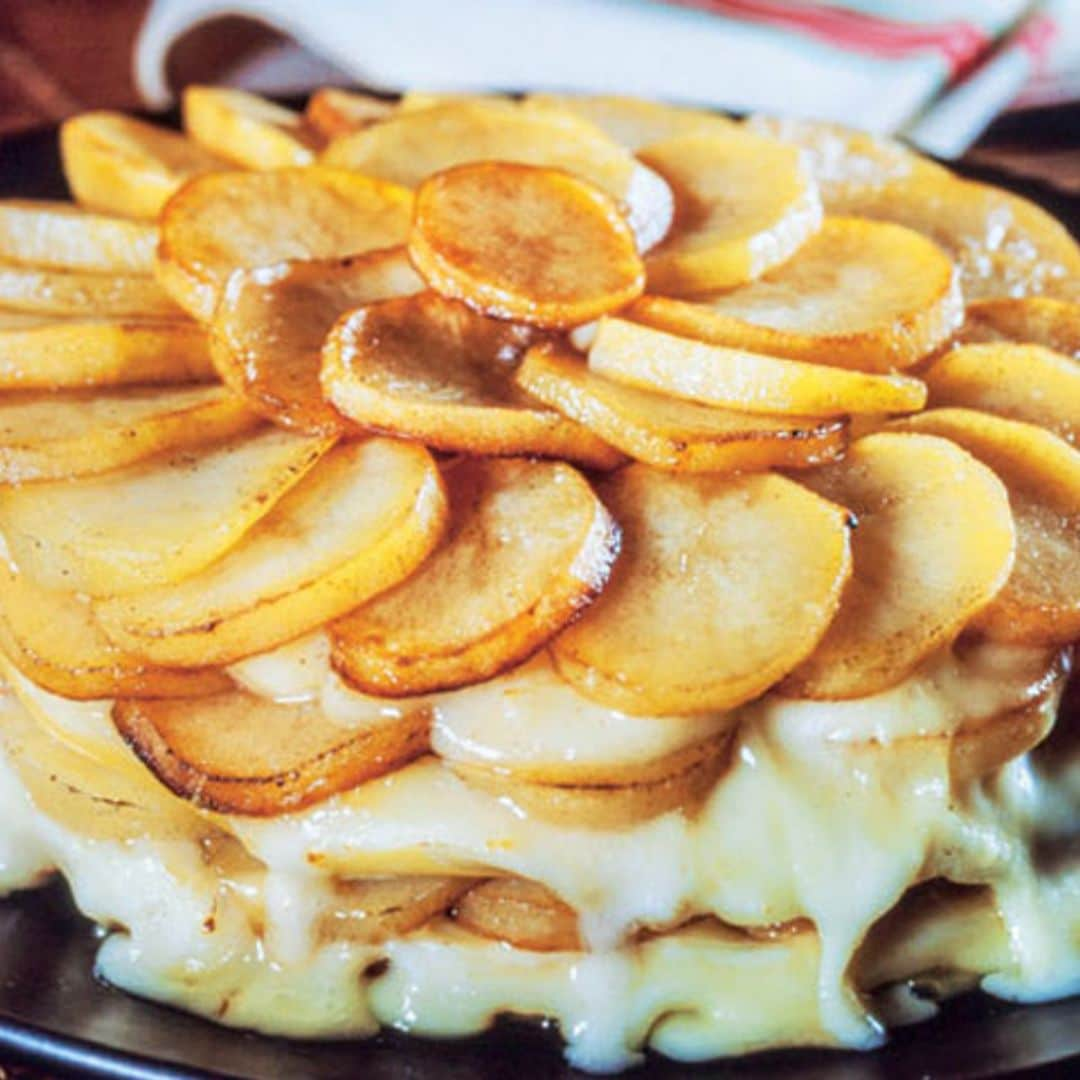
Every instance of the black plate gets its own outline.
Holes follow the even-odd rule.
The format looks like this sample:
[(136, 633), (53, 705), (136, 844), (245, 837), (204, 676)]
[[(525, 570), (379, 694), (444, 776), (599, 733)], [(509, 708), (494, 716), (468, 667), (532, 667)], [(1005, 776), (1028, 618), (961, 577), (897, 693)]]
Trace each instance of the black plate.
[[(74, 910), (65, 887), (58, 885), (0, 902), (0, 1059), (33, 1062), (55, 1073), (129, 1080), (176, 1080), (194, 1077), (286, 1078), (295, 1080), (363, 1077), (367, 1080), (567, 1080), (584, 1076), (562, 1063), (558, 1035), (540, 1024), (503, 1020), (488, 1035), (454, 1042), (421, 1040), (390, 1034), (365, 1042), (298, 1043), (230, 1031), (183, 1013), (132, 998), (97, 982), (91, 972), (99, 936)], [(884, 1077), (973, 1078), (1080, 1072), (1080, 998), (1038, 1006), (1018, 1007), (977, 994), (950, 1002), (936, 1020), (895, 1032), (886, 1048), (869, 1055), (840, 1051), (787, 1051), (762, 1054), (732, 1062), (689, 1067), (651, 1056), (645, 1068), (631, 1075), (647, 1080), (668, 1080), (688, 1076), (709, 1080), (744, 1077), (778, 1080), (879, 1080)], [(53, 130), (6, 140), (0, 148), (0, 196), (66, 197)], [(1076, 231), (1080, 218), (1078, 201), (985, 169), (962, 169), (970, 175), (1009, 187), (1043, 204)]]

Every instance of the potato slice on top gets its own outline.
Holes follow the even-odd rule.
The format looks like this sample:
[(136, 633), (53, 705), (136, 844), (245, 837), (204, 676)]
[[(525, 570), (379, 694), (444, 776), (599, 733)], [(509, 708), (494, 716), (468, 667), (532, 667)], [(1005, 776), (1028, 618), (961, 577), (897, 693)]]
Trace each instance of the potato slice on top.
[(230, 273), (239, 268), (266, 266), (286, 260), (343, 256), (403, 243), (407, 237), (412, 210), (412, 194), (401, 187), (342, 170), (311, 167), (257, 172), (232, 172), (212, 174), (190, 182), (169, 202), (162, 215), (157, 270), (160, 279), (182, 308), (203, 321), (210, 320)]
[(908, 676), (924, 658), (952, 640), (1004, 585), (1013, 563), (1016, 540), (1006, 491), (993, 473), (961, 449), (943, 439), (883, 432), (855, 441), (844, 460), (799, 478), (819, 494), (851, 510), (859, 521), (853, 536), (854, 571), (834, 622), (811, 657), (787, 678), (782, 689), (793, 696), (832, 699), (864, 697), (892, 687)]
[(112, 712), (115, 726), (134, 751), (167, 788), (205, 809), (227, 814), (273, 816), (296, 811), (398, 768), (427, 750), (430, 715), (419, 707), (390, 718), (374, 712), (367, 724), (346, 727), (326, 719), (314, 705), (276, 703), (235, 691), (196, 700), (117, 701)]
[(802, 165), (799, 150), (736, 130), (731, 133), (693, 134), (655, 144), (640, 153), (642, 160), (664, 178), (675, 193), (675, 220), (668, 238), (647, 257), (648, 286), (651, 292), (681, 296), (734, 286), (754, 279), (791, 256), (821, 226), (822, 210), (816, 186)]
[(153, 277), (141, 274), (106, 274), (79, 270), (55, 269), (0, 259), (0, 305), (23, 311), (67, 316), (180, 318), (181, 312), (172, 299)]
[(348, 421), (325, 400), (319, 380), (322, 346), (336, 319), (357, 306), (382, 299), (410, 295), (423, 290), (424, 283), (411, 266), (403, 249), (386, 249), (344, 259), (300, 260), (269, 267), (237, 271), (230, 278), (212, 325), (212, 354), (220, 377), (261, 414), (283, 426), (314, 434), (339, 432), (349, 426)]
[(171, 584), (99, 602), (94, 610), (107, 634), (120, 646), (159, 663), (187, 667), (228, 663), (267, 650), (321, 626), (404, 579), (430, 551), (443, 533), (447, 503), (435, 463), (425, 448), (380, 438), (343, 444), (328, 454), (224, 555), (197, 574)]
[(46, 587), (111, 597), (192, 575), (226, 551), (298, 481), (332, 445), (332, 439), (305, 438), (270, 429), (206, 450), (160, 458), (94, 477), (40, 483), (19, 488), (0, 488), (0, 527), (16, 565), (36, 583)]
[(946, 342), (963, 320), (963, 302), (951, 262), (934, 243), (914, 231), (892, 224), (855, 219), (831, 218), (788, 261), (756, 281), (724, 293), (697, 298), (693, 303), (661, 297), (645, 297), (632, 306), (631, 317), (654, 327), (720, 345), (835, 366), (882, 372), (908, 367)]
[(977, 301), (968, 305), (964, 324), (958, 334), (958, 340), (965, 343), (986, 343), (1000, 341), (1040, 345), (1080, 360), (1080, 303), (1035, 296), (1037, 297), (1005, 298)]
[(516, 376), (518, 383), (535, 397), (578, 422), (627, 455), (656, 467), (681, 471), (742, 471), (781, 466), (806, 467), (832, 460), (842, 452), (846, 442), (846, 418), (824, 420), (791, 416), (770, 416), (736, 412), (685, 401), (612, 381), (589, 370), (580, 357), (568, 350), (544, 345), (532, 347)]
[(778, 475), (672, 475), (635, 464), (615, 474), (600, 491), (623, 531), (623, 550), (606, 590), (580, 620), (556, 639), (552, 649), (560, 672), (589, 697), (628, 713), (679, 714), (730, 709), (759, 695), (810, 654), (831, 622), (850, 570), (848, 513)]
[(621, 307), (642, 293), (645, 271), (636, 250), (633, 235), (611, 198), (594, 186), (558, 170), (503, 162), (466, 164), (435, 175), (419, 188), (408, 253), (421, 274), (442, 295), (463, 301), (488, 314), (550, 328), (574, 327)]
[(394, 113), (396, 106), (394, 102), (366, 94), (357, 93), (333, 87), (325, 87), (316, 91), (308, 100), (304, 115), (304, 123), (322, 139), (327, 141), (363, 128), (371, 124), (382, 120)]
[(903, 422), (904, 429), (940, 436), (955, 442), (992, 469), (1006, 485), (1017, 534), (1015, 565), (1005, 586), (975, 619), (975, 625), (988, 636), (998, 640), (1039, 645), (1067, 644), (1080, 638), (1080, 451), (1040, 427), (965, 409), (935, 409)]
[(351, 682), (370, 694), (397, 697), (420, 694), (484, 681), (517, 664), (543, 646), (603, 589), (618, 549), (618, 529), (583, 477), (566, 464), (518, 460), (475, 459), (453, 464), (446, 473), (452, 515), (446, 541), (419, 571), (398, 587), (375, 598), (332, 626), (333, 664)]
[(522, 353), (538, 334), (531, 328), (483, 317), (464, 305), (430, 292), (411, 297), (372, 303), (340, 319), (323, 348), (322, 385), (327, 398), (346, 416), (361, 426), (420, 440), (437, 449), (482, 454), (534, 454), (562, 457), (588, 465), (611, 467), (622, 458), (592, 433), (528, 397), (513, 381), (513, 369)]
[(260, 420), (236, 394), (219, 384), (184, 388), (161, 389), (127, 388), (110, 392), (84, 391), (6, 395), (0, 398), (0, 483), (19, 483), (100, 473), (134, 463), (161, 452), (178, 451), (216, 442), (254, 428)]
[(877, 375), (785, 359), (699, 342), (620, 319), (606, 318), (601, 321), (589, 352), (589, 367), (597, 373), (627, 384), (685, 399), (747, 412), (831, 416), (853, 413), (911, 412), (924, 406), (927, 390), (920, 380), (900, 375)]

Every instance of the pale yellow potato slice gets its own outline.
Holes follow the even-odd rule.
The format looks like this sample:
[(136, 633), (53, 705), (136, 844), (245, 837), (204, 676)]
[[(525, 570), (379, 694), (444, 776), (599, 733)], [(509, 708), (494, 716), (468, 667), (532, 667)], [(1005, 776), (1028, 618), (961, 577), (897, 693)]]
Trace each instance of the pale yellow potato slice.
[(487, 318), (458, 303), (431, 292), (415, 296), (372, 303), (340, 319), (323, 347), (321, 382), (326, 397), (340, 412), (360, 426), (415, 439), (442, 450), (482, 454), (555, 456), (598, 467), (613, 467), (622, 457), (588, 430), (532, 399), (513, 382), (514, 364), (538, 333), (529, 327)]
[(646, 262), (650, 292), (682, 296), (735, 286), (754, 279), (790, 257), (821, 226), (822, 210), (817, 188), (802, 164), (799, 150), (734, 129), (731, 133), (691, 134), (654, 144), (641, 152), (640, 158), (666, 180), (675, 195), (675, 219), (668, 236), (649, 256)]
[(661, 329), (715, 344), (828, 365), (881, 373), (909, 367), (947, 341), (964, 319), (963, 301), (950, 259), (932, 241), (909, 229), (887, 223), (828, 217), (818, 231), (787, 261), (758, 280), (723, 293), (699, 297), (693, 302), (647, 296), (635, 303), (629, 313), (632, 318)]
[(815, 416), (910, 412), (920, 409), (926, 401), (926, 385), (910, 376), (873, 374), (784, 359), (692, 340), (621, 319), (602, 319), (588, 355), (589, 368), (598, 374), (634, 386), (693, 401), (747, 412)]
[(210, 449), (160, 458), (96, 477), (38, 483), (20, 488), (0, 488), (0, 527), (17, 567), (41, 586), (108, 597), (190, 577), (232, 547), (330, 449), (333, 439), (307, 438), (270, 429)]
[(0, 312), (0, 390), (68, 389), (146, 384), (170, 384), (209, 381), (214, 375), (206, 332), (194, 322), (179, 319), (65, 318), (41, 314)]
[(214, 155), (235, 164), (254, 169), (268, 169), (312, 165), (320, 141), (304, 126), (301, 114), (252, 93), (235, 89), (196, 85), (190, 85), (182, 93), (183, 128), (193, 140)]
[(407, 237), (412, 210), (412, 194), (399, 186), (343, 170), (311, 167), (281, 169), (264, 172), (232, 172), (212, 174), (189, 182), (169, 203), (162, 215), (157, 271), (159, 278), (177, 302), (197, 319), (210, 320), (230, 273), (237, 269), (271, 265), (285, 260), (343, 256), (403, 243)]
[(325, 400), (320, 382), (321, 347), (337, 319), (354, 308), (378, 300), (410, 295), (422, 291), (426, 285), (411, 266), (403, 249), (386, 249), (343, 259), (299, 260), (270, 267), (236, 271), (230, 278), (212, 324), (212, 353), (219, 376), (257, 411), (280, 425), (313, 434), (334, 433), (350, 426), (346, 418)]
[(305, 109), (304, 120), (308, 128), (323, 140), (327, 141), (363, 128), (373, 123), (383, 120), (394, 112), (396, 107), (393, 102), (370, 95), (353, 92), (333, 87), (325, 87), (316, 91), (310, 98)]
[(391, 719), (377, 718), (362, 726), (343, 726), (326, 719), (314, 705), (276, 703), (251, 696), (241, 690), (194, 700), (117, 700), (112, 713), (118, 731), (157, 778), (174, 793), (205, 809), (222, 813), (253, 816), (278, 816), (315, 804), (393, 770), (426, 752), (431, 718), (424, 708)]
[(335, 619), (407, 577), (438, 543), (446, 520), (446, 498), (435, 462), (424, 448), (380, 438), (343, 444), (328, 454), (225, 554), (198, 573), (175, 583), (97, 602), (94, 613), (109, 636), (120, 646), (161, 664), (188, 667), (228, 663), (271, 649)]
[(591, 372), (579, 356), (564, 348), (537, 345), (529, 351), (515, 378), (531, 395), (596, 433), (599, 437), (632, 458), (660, 468), (682, 471), (747, 471), (775, 467), (807, 467), (833, 460), (844, 451), (848, 423), (845, 418), (822, 419), (742, 413), (685, 401), (618, 383)]
[(1001, 589), (1011, 572), (1017, 543), (1007, 493), (998, 478), (969, 454), (943, 439), (891, 432), (870, 435), (853, 443), (844, 460), (799, 478), (825, 498), (848, 508), (858, 520), (852, 539), (854, 569), (835, 619), (812, 656), (785, 680), (782, 690), (792, 696), (832, 699), (864, 697), (892, 687), (908, 676), (923, 659), (955, 638)]
[(321, 157), (326, 164), (352, 169), (414, 189), (432, 175), (456, 165), (480, 161), (502, 161), (561, 169), (599, 187), (615, 199), (636, 236), (639, 250), (648, 250), (666, 234), (671, 223), (672, 203), (669, 187), (591, 124), (558, 110), (522, 109), (517, 104), (492, 99), (403, 110), (379, 123), (334, 140)]
[(182, 312), (154, 277), (141, 274), (106, 274), (79, 270), (55, 269), (0, 259), (0, 305), (17, 310), (44, 314), (81, 316), (86, 318), (109, 317), (179, 318)]
[(780, 475), (672, 475), (633, 464), (604, 483), (601, 493), (623, 531), (622, 552), (606, 590), (583, 617), (552, 643), (558, 670), (588, 697), (628, 713), (677, 714), (730, 709), (759, 695), (793, 669), (813, 650), (833, 619), (851, 564), (848, 514)]
[(1080, 360), (1080, 303), (1054, 299), (1050, 297), (1033, 296), (1017, 298), (1005, 298), (977, 301), (968, 305), (965, 321), (958, 334), (958, 340), (965, 343), (984, 343), (1000, 341), (1040, 345)]
[(978, 410), (1044, 427), (1075, 446), (1080, 434), (1080, 364), (1070, 357), (1041, 346), (1004, 343), (961, 346), (945, 353), (923, 375), (929, 391), (930, 407), (955, 406)]
[(973, 621), (981, 632), (996, 640), (1044, 645), (1065, 644), (1080, 639), (1080, 451), (1041, 427), (965, 409), (934, 409), (904, 422), (904, 428), (950, 439), (980, 460), (1000, 477), (1008, 492), (1017, 534), (1015, 564), (1005, 586)]
[(522, 878), (493, 878), (470, 889), (455, 903), (453, 914), (457, 923), (480, 935), (504, 942), (516, 948), (541, 952), (564, 951), (582, 951), (584, 947), (578, 926), (577, 916), (573, 909), (540, 883)]
[(154, 219), (173, 193), (188, 179), (198, 174), (227, 167), (226, 163), (179, 133), (114, 112), (98, 111), (80, 114), (62, 124), (60, 130), (60, 149), (64, 174), (75, 200), (90, 209), (126, 217)]
[(126, 388), (109, 391), (78, 391), (16, 394), (0, 397), (0, 483), (16, 484), (101, 473), (137, 462), (156, 454), (190, 449), (236, 436), (257, 426), (259, 419), (243, 400), (221, 385), (205, 385), (186, 388)]
[(401, 698), (489, 680), (535, 653), (594, 599), (607, 581), (618, 549), (619, 529), (579, 472), (562, 463), (473, 458), (454, 464), (445, 471), (452, 512), (444, 544), (404, 583), (356, 609), (330, 627), (333, 665), (347, 680), (373, 695)]
[(52, 268), (85, 270), (104, 273), (135, 274), (152, 272), (158, 231), (152, 224), (87, 212), (70, 203), (42, 200), (0, 199), (0, 257)]

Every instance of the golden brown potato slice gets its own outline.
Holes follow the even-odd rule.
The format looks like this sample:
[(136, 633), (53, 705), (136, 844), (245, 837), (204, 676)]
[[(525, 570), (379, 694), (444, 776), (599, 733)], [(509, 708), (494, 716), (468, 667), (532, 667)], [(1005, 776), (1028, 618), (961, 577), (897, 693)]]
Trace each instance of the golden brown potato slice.
[(923, 376), (928, 386), (930, 407), (956, 406), (978, 410), (1044, 427), (1075, 446), (1080, 430), (1080, 364), (1070, 357), (1037, 345), (998, 343), (962, 346), (943, 354)]
[(203, 321), (210, 320), (230, 273), (237, 269), (272, 265), (285, 260), (343, 256), (404, 243), (412, 212), (412, 194), (398, 186), (342, 170), (311, 167), (279, 169), (266, 172), (232, 172), (212, 174), (187, 183), (163, 211), (157, 271), (162, 282), (182, 308)]
[(515, 378), (530, 394), (586, 427), (630, 457), (656, 467), (678, 471), (748, 471), (776, 467), (809, 467), (837, 458), (846, 446), (846, 418), (823, 420), (803, 417), (754, 415), (688, 402), (614, 382), (589, 370), (580, 357), (567, 349), (543, 345), (531, 348)]
[(636, 250), (634, 236), (611, 198), (594, 186), (558, 170), (503, 162), (482, 162), (459, 166), (430, 177), (418, 190), (409, 248), (410, 258), (433, 289), (488, 314), (550, 328), (570, 328), (620, 308), (642, 293), (645, 270)]
[(430, 717), (427, 711), (419, 708), (392, 719), (374, 716), (369, 724), (347, 728), (326, 719), (314, 705), (272, 703), (239, 690), (194, 700), (117, 700), (112, 715), (119, 732), (156, 777), (174, 793), (205, 809), (221, 813), (254, 816), (273, 816), (298, 811), (400, 767), (427, 751)]
[(108, 392), (80, 391), (16, 394), (0, 397), (0, 483), (16, 484), (107, 472), (167, 451), (177, 452), (220, 441), (255, 428), (260, 420), (232, 390), (214, 384), (187, 388), (126, 388)]
[(353, 92), (332, 87), (324, 87), (315, 92), (308, 101), (304, 115), (305, 124), (323, 140), (327, 141), (360, 129), (386, 118), (394, 112), (396, 107), (393, 102), (370, 95)]
[(926, 401), (925, 384), (909, 376), (872, 374), (785, 359), (691, 340), (621, 319), (602, 319), (589, 352), (589, 367), (598, 374), (644, 389), (698, 402), (747, 412), (812, 416), (910, 412), (920, 409)]
[(1047, 297), (1034, 296), (1017, 298), (1005, 298), (977, 301), (968, 305), (965, 321), (958, 334), (958, 339), (965, 343), (981, 343), (1008, 341), (1023, 344), (1037, 344), (1080, 360), (1080, 304)]
[(951, 262), (935, 244), (914, 231), (888, 223), (828, 217), (820, 229), (788, 261), (756, 281), (724, 293), (697, 298), (693, 303), (662, 297), (644, 297), (631, 307), (630, 317), (658, 328), (711, 343), (800, 360), (876, 372), (907, 368), (946, 342), (963, 320), (963, 302)]
[(95, 596), (114, 596), (181, 579), (199, 571), (234, 545), (330, 449), (333, 439), (306, 438), (271, 429), (229, 441), (223, 446), (161, 458), (99, 476), (0, 489), (0, 530), (6, 538), (14, 563), (34, 582), (48, 588), (82, 592)]
[(691, 134), (654, 144), (640, 153), (643, 161), (665, 179), (675, 194), (675, 219), (667, 239), (646, 259), (649, 291), (682, 296), (734, 286), (758, 277), (793, 254), (819, 227), (823, 216), (816, 185), (803, 168), (798, 150), (736, 130), (729, 133)]
[(0, 257), (45, 267), (125, 274), (152, 273), (158, 231), (152, 224), (86, 212), (70, 203), (39, 200), (0, 199)]
[(578, 927), (577, 915), (570, 906), (540, 883), (521, 878), (495, 878), (474, 886), (454, 905), (454, 917), (458, 923), (478, 934), (530, 951), (579, 951), (584, 948)]
[(864, 697), (894, 686), (910, 674), (922, 660), (954, 638), (1003, 586), (1013, 565), (1016, 540), (1007, 494), (996, 476), (963, 450), (941, 439), (882, 432), (853, 442), (844, 460), (799, 478), (816, 492), (853, 512), (858, 522), (852, 538), (854, 570), (833, 623), (812, 656), (789, 676), (782, 689), (792, 696), (832, 699)]
[(485, 454), (554, 456), (601, 468), (615, 466), (622, 457), (586, 429), (528, 397), (512, 380), (515, 362), (537, 335), (532, 328), (482, 317), (464, 305), (430, 292), (411, 297), (371, 303), (342, 318), (330, 333), (323, 350), (321, 381), (326, 398), (343, 414), (360, 426), (421, 440), (440, 450)]
[(671, 223), (671, 192), (662, 181), (592, 125), (562, 111), (520, 107), (515, 103), (492, 99), (403, 110), (382, 122), (333, 141), (321, 159), (327, 164), (348, 168), (414, 189), (434, 174), (454, 166), (479, 161), (499, 161), (561, 169), (604, 190), (615, 199), (634, 232), (640, 250), (647, 250), (665, 235)]
[(1040, 644), (1065, 644), (1080, 638), (1080, 451), (1042, 428), (966, 409), (934, 409), (904, 423), (903, 428), (946, 438), (962, 447), (996, 472), (1006, 486), (1016, 526), (1016, 561), (1007, 583), (975, 620), (976, 627), (995, 640)]
[(446, 498), (436, 465), (425, 448), (380, 438), (344, 444), (331, 452), (230, 550), (200, 572), (172, 584), (98, 602), (94, 611), (108, 635), (120, 646), (157, 662), (182, 667), (224, 664), (267, 650), (321, 626), (402, 580), (424, 559), (441, 538), (446, 516)]
[(319, 142), (304, 125), (300, 114), (259, 96), (242, 90), (196, 85), (191, 85), (182, 92), (183, 128), (191, 138), (214, 155), (235, 164), (254, 169), (267, 169), (309, 165), (313, 163)]
[(170, 384), (208, 381), (214, 377), (206, 333), (199, 325), (185, 320), (64, 318), (28, 313), (2, 313), (0, 320), (0, 390), (70, 389), (141, 384)]
[(594, 599), (606, 582), (618, 549), (619, 530), (580, 473), (563, 463), (474, 459), (453, 464), (445, 471), (452, 515), (445, 541), (426, 563), (402, 584), (365, 604), (331, 626), (333, 664), (348, 680), (370, 694), (392, 697), (416, 695), (484, 681), (521, 662), (540, 648)]
[(173, 193), (188, 179), (201, 173), (227, 167), (225, 163), (182, 135), (119, 113), (98, 111), (80, 114), (64, 122), (60, 130), (60, 149), (65, 177), (76, 201), (90, 209), (126, 217), (154, 219)]
[(606, 590), (583, 617), (554, 641), (553, 651), (560, 672), (589, 697), (629, 713), (681, 714), (732, 708), (758, 695), (794, 668), (814, 649), (833, 617), (851, 567), (848, 514), (781, 476), (672, 475), (634, 464), (618, 473), (603, 486), (602, 495), (623, 530), (623, 550)]
[(88, 318), (113, 316), (121, 317), (180, 318), (181, 311), (153, 277), (140, 274), (105, 274), (75, 270), (52, 269), (0, 259), (0, 305), (22, 311), (60, 315), (76, 315)]

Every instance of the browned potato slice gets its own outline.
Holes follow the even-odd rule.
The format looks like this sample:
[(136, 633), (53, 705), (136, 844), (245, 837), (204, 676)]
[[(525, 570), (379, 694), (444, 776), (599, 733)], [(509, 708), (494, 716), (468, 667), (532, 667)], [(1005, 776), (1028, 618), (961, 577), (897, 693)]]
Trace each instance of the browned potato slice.
[(194, 700), (117, 700), (112, 715), (119, 732), (156, 777), (174, 793), (209, 811), (250, 816), (275, 816), (300, 810), (402, 766), (427, 751), (430, 720), (427, 710), (421, 708), (392, 719), (375, 718), (365, 726), (344, 727), (325, 718), (314, 705), (272, 703), (238, 690)]
[(267, 169), (309, 165), (313, 163), (318, 142), (304, 126), (300, 114), (254, 94), (235, 89), (193, 85), (185, 88), (182, 97), (183, 124), (190, 137), (217, 157), (252, 169)]
[(540, 883), (521, 878), (495, 878), (471, 888), (454, 906), (454, 917), (458, 923), (479, 934), (529, 951), (579, 951), (584, 948), (578, 927), (577, 915), (570, 906)]
[(444, 296), (461, 300), (488, 314), (544, 327), (565, 328), (585, 323), (625, 305), (644, 290), (644, 268), (636, 251), (634, 237), (613, 201), (601, 190), (562, 171), (503, 162), (483, 162), (459, 166), (431, 177), (418, 189), (409, 249), (411, 259), (430, 285)]
[(483, 454), (535, 454), (560, 457), (595, 467), (611, 467), (622, 458), (592, 433), (528, 397), (513, 381), (513, 364), (537, 334), (530, 328), (483, 317), (464, 305), (430, 292), (415, 296), (372, 303), (340, 319), (323, 347), (321, 382), (326, 398), (344, 415), (361, 426), (418, 439), (438, 449)]
[(815, 491), (854, 513), (858, 523), (853, 535), (854, 572), (846, 587), (838, 614), (812, 656), (789, 676), (782, 689), (793, 696), (845, 699), (871, 695), (901, 682), (927, 656), (954, 638), (1003, 586), (1012, 567), (1016, 542), (1006, 491), (992, 472), (958, 447), (941, 439), (891, 433), (870, 435), (853, 443), (844, 460), (799, 478)]
[(381, 438), (341, 445), (325, 457), (224, 555), (197, 574), (178, 582), (99, 602), (94, 610), (107, 634), (120, 646), (159, 663), (185, 667), (230, 663), (288, 641), (341, 615), (407, 577), (439, 541), (446, 517), (446, 501), (436, 464), (424, 448)]
[(317, 944), (347, 943), (370, 945), (401, 937), (447, 911), (476, 882), (471, 877), (407, 876), (339, 881), (333, 881), (331, 902), (316, 922), (315, 932)]
[(620, 319), (602, 319), (589, 352), (589, 367), (598, 374), (641, 388), (705, 404), (758, 413), (833, 416), (854, 413), (910, 412), (920, 409), (926, 401), (925, 384), (905, 375), (877, 375), (785, 359), (700, 342)]
[(343, 259), (294, 261), (274, 267), (238, 271), (232, 275), (211, 326), (214, 363), (223, 380), (246, 399), (253, 409), (283, 426), (314, 434), (338, 432), (349, 426), (347, 420), (325, 400), (319, 380), (322, 345), (335, 321), (351, 309), (374, 301), (416, 293), (424, 289), (424, 281), (416, 274), (402, 249), (389, 249)]
[(446, 540), (420, 570), (402, 584), (357, 609), (331, 627), (334, 666), (349, 680), (370, 694), (393, 697), (415, 695), (484, 681), (517, 664), (540, 648), (594, 598), (607, 581), (618, 547), (618, 529), (581, 474), (562, 463), (475, 459), (454, 464), (445, 472), (452, 514)]
[(1080, 304), (1046, 297), (1034, 296), (1017, 298), (1005, 298), (977, 301), (968, 305), (965, 321), (958, 334), (958, 340), (967, 343), (984, 343), (1006, 341), (1024, 344), (1037, 344), (1080, 360)]
[(110, 392), (84, 391), (8, 395), (0, 399), (0, 483), (20, 483), (100, 473), (128, 465), (164, 451), (178, 451), (216, 442), (254, 428), (260, 421), (241, 399), (223, 386), (207, 385), (188, 388), (162, 389), (127, 388)]
[(125, 274), (152, 273), (158, 230), (151, 224), (87, 212), (69, 203), (38, 200), (8, 199), (0, 201), (0, 257), (45, 267)]
[(517, 374), (517, 381), (533, 396), (586, 427), (630, 457), (656, 467), (678, 471), (749, 471), (778, 466), (806, 467), (832, 460), (841, 454), (846, 443), (847, 419), (818, 420), (804, 417), (752, 415), (684, 401), (614, 382), (593, 372), (571, 351), (543, 345), (532, 347)]
[(233, 546), (329, 449), (333, 440), (301, 437), (271, 429), (206, 450), (157, 459), (95, 477), (45, 482), (18, 488), (0, 488), (0, 527), (16, 565), (35, 582), (45, 587), (111, 597), (193, 575)]
[(61, 315), (77, 315), (89, 318), (105, 316), (179, 317), (181, 313), (173, 301), (153, 277), (140, 274), (105, 274), (75, 270), (63, 270), (18, 263), (0, 259), (0, 305), (23, 311)]
[(634, 464), (607, 481), (601, 493), (623, 530), (623, 550), (607, 588), (584, 617), (555, 640), (553, 650), (560, 672), (589, 697), (629, 713), (681, 714), (732, 708), (762, 693), (811, 653), (831, 621), (850, 570), (848, 514), (781, 476), (672, 475)]
[(734, 286), (758, 277), (793, 254), (821, 226), (822, 210), (816, 187), (803, 168), (798, 150), (735, 129), (730, 133), (690, 134), (649, 146), (639, 156), (668, 182), (675, 195), (675, 219), (669, 237), (646, 259), (649, 291), (665, 294), (685, 295)]
[(693, 303), (661, 297), (644, 297), (631, 308), (631, 317), (654, 327), (715, 344), (799, 360), (879, 372), (909, 367), (947, 341), (963, 319), (963, 303), (951, 262), (933, 242), (911, 230), (887, 223), (830, 217), (791, 259), (756, 281), (725, 293), (700, 297)]
[(923, 376), (928, 386), (930, 407), (960, 406), (1042, 426), (1075, 446), (1080, 432), (1080, 365), (1070, 357), (1040, 346), (1000, 343), (962, 346), (943, 354)]
[(60, 130), (60, 148), (65, 177), (76, 201), (91, 209), (127, 217), (154, 219), (173, 193), (188, 179), (197, 174), (226, 167), (225, 163), (178, 133), (114, 112), (99, 111), (80, 114), (64, 123)]
[(205, 331), (196, 324), (183, 320), (129, 319), (65, 319), (31, 313), (0, 313), (0, 390), (73, 389), (84, 387), (185, 383), (210, 380), (214, 374)]
[(1041, 644), (1065, 644), (1080, 638), (1080, 451), (1040, 427), (964, 409), (936, 409), (904, 423), (905, 429), (941, 436), (958, 444), (996, 472), (1007, 488), (1017, 533), (1015, 565), (1006, 585), (974, 620), (977, 628), (996, 640)]
[(386, 118), (395, 111), (395, 103), (370, 95), (357, 93), (332, 87), (324, 87), (315, 92), (308, 101), (304, 116), (306, 125), (325, 141), (356, 131)]
[(171, 200), (162, 215), (157, 269), (160, 280), (183, 308), (204, 321), (211, 319), (229, 274), (238, 268), (268, 266), (285, 260), (343, 256), (404, 243), (412, 211), (412, 195), (403, 188), (343, 170), (312, 167), (280, 169), (267, 172), (231, 172), (208, 175), (190, 182)]

